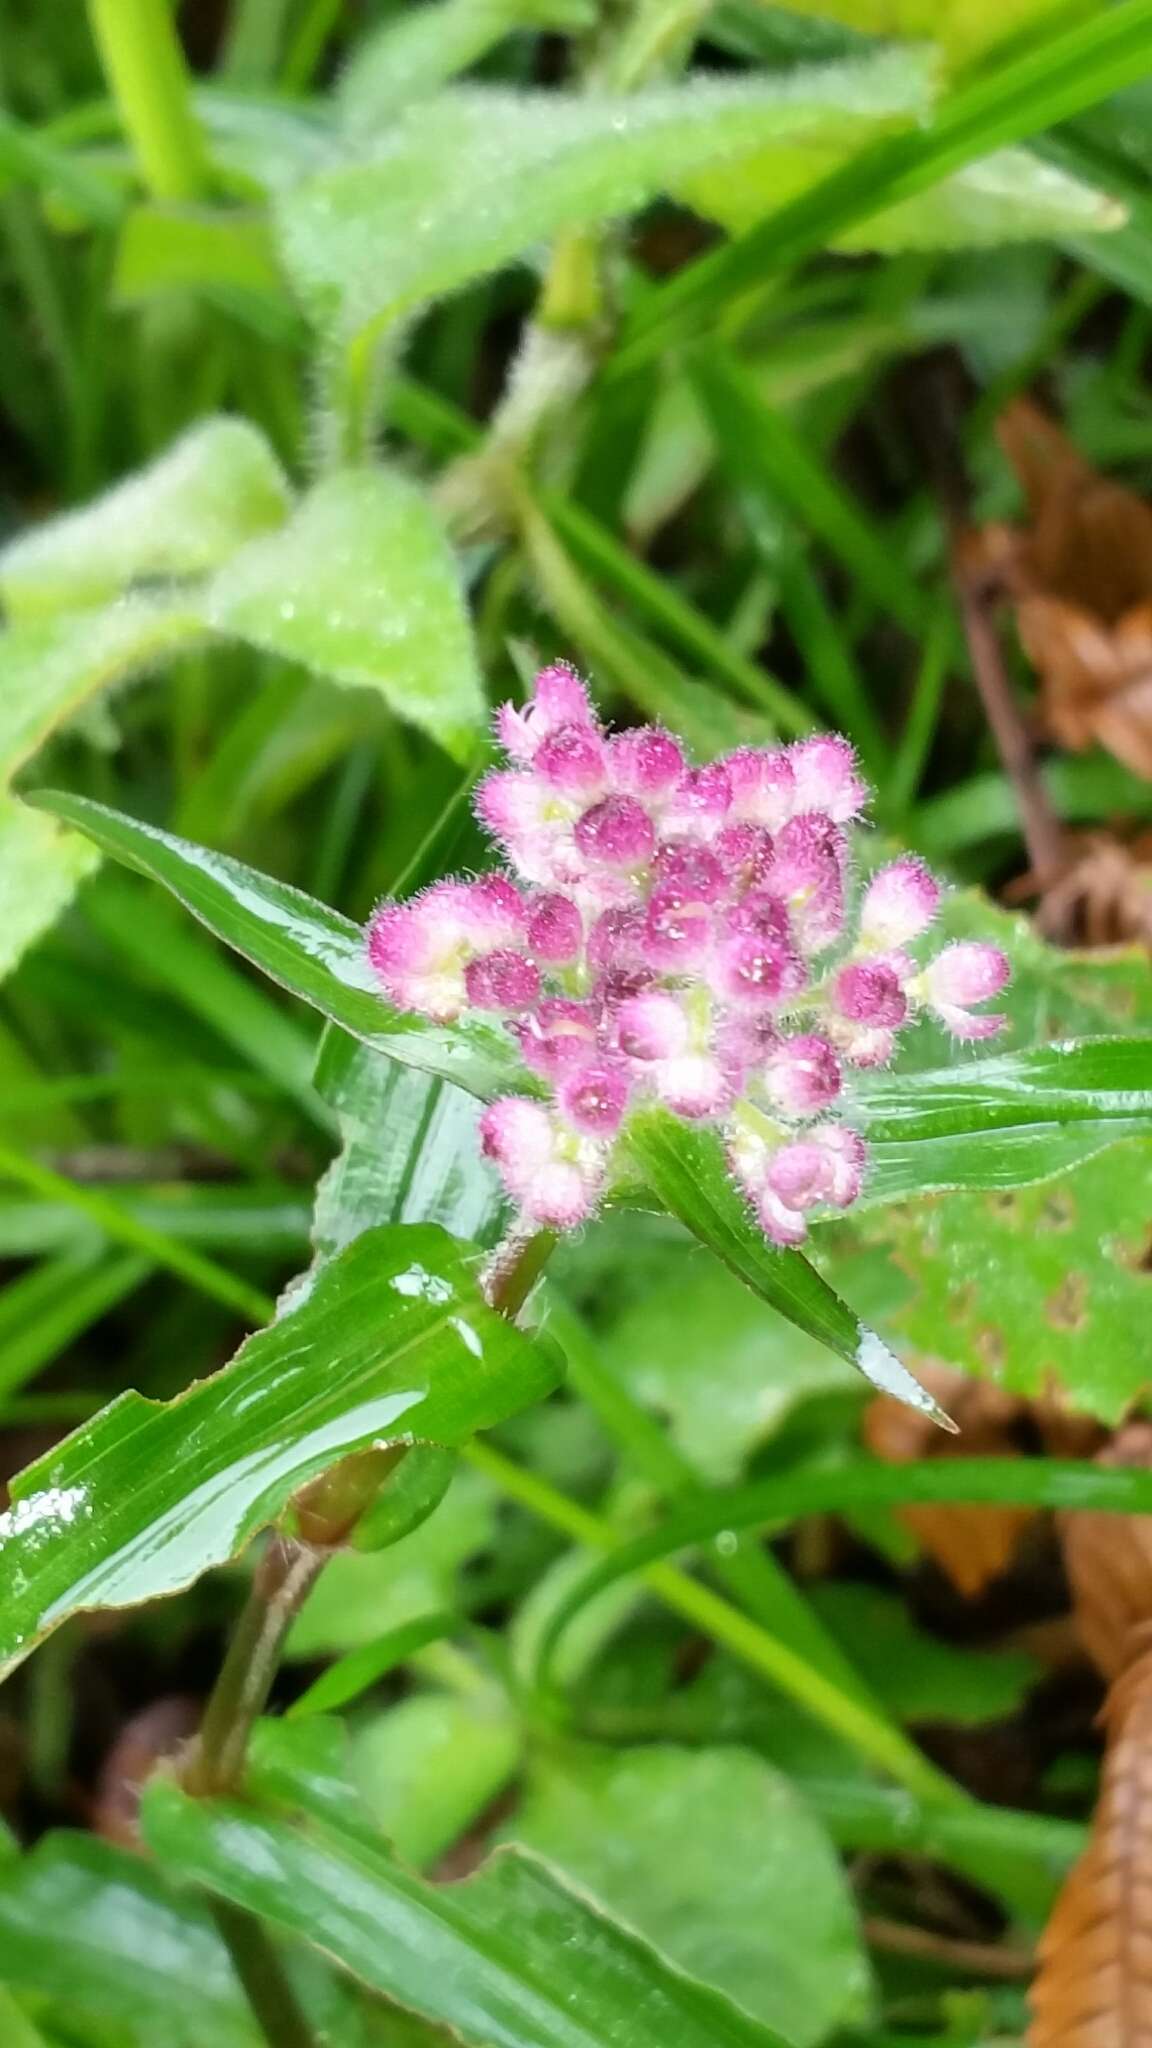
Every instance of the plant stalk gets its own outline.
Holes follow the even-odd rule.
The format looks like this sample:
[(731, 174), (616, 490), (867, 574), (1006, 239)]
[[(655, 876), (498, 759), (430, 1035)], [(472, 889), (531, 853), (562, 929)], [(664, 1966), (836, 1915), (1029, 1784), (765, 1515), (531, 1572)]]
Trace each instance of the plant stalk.
[(192, 106), (187, 69), (168, 0), (89, 0), (89, 17), (100, 60), (135, 155), (142, 182), (155, 199), (181, 202), (198, 198), (207, 180), (207, 159), (202, 135)]
[(211, 1902), (212, 1915), (252, 2011), (270, 2048), (317, 2048), (316, 2039), (269, 1936), (258, 1917), (220, 1898)]
[(307, 1544), (278, 1537), (272, 1540), (255, 1573), (249, 1597), (209, 1700), (193, 1752), (182, 1774), (185, 1789), (196, 1796), (225, 1794), (236, 1790), (241, 1780), (251, 1731), (266, 1704), (278, 1666), (280, 1652), (289, 1629), (325, 1561), (327, 1554)]

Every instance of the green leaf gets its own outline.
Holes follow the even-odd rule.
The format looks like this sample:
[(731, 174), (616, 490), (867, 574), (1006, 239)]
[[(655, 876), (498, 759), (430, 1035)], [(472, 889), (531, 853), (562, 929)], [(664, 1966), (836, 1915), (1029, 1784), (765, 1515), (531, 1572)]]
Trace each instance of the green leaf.
[(487, 1246), (495, 1241), (506, 1205), (499, 1181), (481, 1158), (477, 1126), (480, 1112), (473, 1098), (432, 1075), (422, 1074), (333, 1032), (323, 1046), (316, 1084), (339, 1115), (343, 1143), (317, 1187), (313, 1240), (319, 1257), (330, 1257), (372, 1223), (429, 1221), (441, 1224), (453, 1234)]
[(254, 2048), (257, 2037), (246, 2002), (227, 1955), (204, 1909), (173, 1889), (150, 1862), (88, 1834), (60, 1833), (47, 1835), (27, 1858), (0, 1866), (0, 1978), (22, 1990), (63, 1999), (82, 2012), (148, 2030), (150, 2038), (178, 2048), (198, 2048), (209, 2039), (215, 2048)]
[(482, 1302), (467, 1256), (435, 1226), (387, 1227), (365, 1233), (319, 1273), (271, 1327), (251, 1337), (226, 1369), (164, 1405), (127, 1393), (11, 1483), (11, 1508), (0, 1519), (0, 1551), (10, 1591), (0, 1621), (0, 1661), (9, 1669), (70, 1613), (139, 1603), (177, 1590), (236, 1553), (309, 1479), (351, 1451), (414, 1437), (451, 1446), (541, 1397), (554, 1381), (544, 1354)]
[(956, 1189), (996, 1190), (1049, 1179), (1111, 1144), (1152, 1131), (1152, 1035), (1140, 1038), (1102, 1038), (1060, 1043), (932, 1071), (868, 1076), (859, 1087), (860, 1126), (870, 1145), (870, 1163), (865, 1195), (869, 1203), (899, 1202), (913, 1195)]
[(149, 467), (103, 494), (87, 507), (22, 534), (0, 554), (0, 589), (11, 614), (19, 617), (98, 604), (143, 579), (186, 579), (217, 567), (253, 537), (284, 524), (290, 503), (287, 481), (263, 434), (244, 420), (220, 417), (197, 424)]
[(846, 27), (872, 34), (940, 41), (955, 60), (970, 59), (1006, 39), (1038, 25), (1057, 12), (1063, 20), (1088, 13), (1093, 0), (1033, 0), (788, 0), (790, 10), (844, 23)]
[(878, 123), (915, 121), (927, 112), (929, 69), (917, 54), (884, 53), (859, 64), (822, 67), (785, 79), (762, 77), (732, 83), (700, 80), (691, 88), (652, 88), (627, 98), (457, 89), (394, 120), (369, 157), (325, 171), (286, 195), (278, 208), (283, 254), (289, 271), (319, 317), (337, 321), (346, 338), (399, 319), (423, 303), (515, 259), (565, 229), (631, 212), (709, 161), (727, 163), (771, 138), (834, 137), (850, 125), (863, 132)]
[(1015, 1650), (992, 1651), (958, 1647), (915, 1628), (902, 1599), (877, 1587), (856, 1583), (826, 1581), (810, 1590), (818, 1614), (886, 1707), (903, 1721), (938, 1721), (956, 1725), (975, 1725), (1015, 1713), (1041, 1669), (1032, 1657)]
[(800, 1253), (770, 1246), (752, 1220), (744, 1201), (727, 1172), (721, 1141), (715, 1131), (687, 1126), (665, 1110), (653, 1109), (636, 1113), (629, 1125), (629, 1142), (645, 1180), (668, 1209), (745, 1283), (790, 1321), (856, 1367), (878, 1388), (939, 1421), (946, 1421), (938, 1407), (884, 1343), (849, 1308)]
[(869, 1976), (848, 1884), (823, 1828), (785, 1777), (746, 1750), (722, 1748), (693, 1751), (654, 1745), (620, 1752), (579, 1747), (541, 1758), (532, 1768), (524, 1804), (505, 1834), (541, 1854), (682, 1969), (730, 1997), (737, 2005), (802, 2048), (809, 2048), (834, 2028), (866, 2020)]
[(204, 625), (195, 608), (179, 599), (154, 599), (139, 595), (102, 608), (22, 619), (0, 636), (0, 664), (5, 682), (0, 698), (0, 782), (6, 782), (55, 730), (96, 694), (167, 655), (190, 648), (204, 635)]
[[(286, 1657), (305, 1662), (370, 1646), (396, 1629), (425, 1616), (461, 1608), (460, 1573), (469, 1559), (491, 1546), (496, 1534), (496, 1501), (489, 1482), (465, 1467), (453, 1474), (441, 1500), (416, 1525), (385, 1548), (366, 1544), (363, 1549), (345, 1549), (332, 1558), (309, 1596), (288, 1637)], [(397, 1480), (417, 1455), (416, 1451), (397, 1469)], [(382, 1488), (379, 1507), (388, 1504), (390, 1486)]]
[(574, 30), (591, 28), (596, 20), (592, 0), (445, 0), (445, 4), (424, 4), (391, 19), (357, 46), (338, 83), (338, 105), (342, 123), (350, 134), (373, 138), (406, 104), (424, 98), (484, 56), (487, 51), (515, 29), (531, 27)]
[(359, 1720), (351, 1736), (351, 1767), (368, 1811), (400, 1857), (418, 1868), (428, 1868), (456, 1843), (509, 1783), (519, 1763), (522, 1743), (521, 1727), (506, 1696), (493, 1686), (463, 1698), (440, 1692), (417, 1692), (384, 1712)]
[(379, 691), (398, 714), (425, 729), (451, 753), (464, 755), (487, 715), (459, 575), (446, 536), (424, 492), (396, 471), (365, 467), (330, 474), (304, 498), (284, 529), (236, 553), (208, 587), (206, 613), (213, 627), (344, 683)]
[[(978, 247), (1013, 241), (1102, 232), (1120, 226), (1126, 216), (1122, 205), (1102, 191), (1021, 148), (994, 152), (894, 206), (883, 208), (836, 236), (835, 247), (892, 254), (904, 249)], [(745, 233), (837, 171), (853, 154), (851, 132), (843, 138), (831, 136), (816, 146), (769, 145), (725, 168), (710, 166), (677, 183), (678, 194), (733, 235)]]
[(1147, 36), (1152, 23), (1152, 0), (1121, 0), (1117, 6), (1093, 9), (1085, 21), (1055, 30), (1043, 43), (975, 76), (941, 100), (931, 118), (916, 127), (881, 137), (733, 242), (709, 254), (650, 295), (634, 316), (630, 335), (613, 360), (617, 374), (629, 372), (667, 346), (671, 334), (702, 320), (714, 327), (721, 307), (891, 206), (930, 191), (944, 178), (1005, 144), (1020, 141), (1084, 109), (1147, 73)]
[(99, 855), (87, 839), (9, 796), (0, 794), (0, 978), (7, 974), (25, 952), (52, 925), (71, 900), (80, 882), (98, 865)]
[(80, 827), (103, 850), (167, 887), (201, 922), (276, 981), (357, 1038), (400, 1063), (442, 1077), (485, 1099), (511, 1086), (531, 1089), (505, 1032), (482, 1019), (466, 1018), (453, 1027), (432, 1026), (418, 1017), (391, 1009), (380, 996), (368, 965), (362, 929), (323, 904), (226, 856), (163, 832), (85, 798), (45, 792), (36, 798), (37, 806)]
[(323, 1727), (315, 1722), (292, 1729), (265, 1724), (258, 1730), (253, 1790), (290, 1800), (301, 1817), (296, 1823), (246, 1804), (188, 1799), (173, 1783), (154, 1780), (145, 1797), (145, 1830), (162, 1865), (321, 1947), (365, 1984), (483, 2048), (664, 2048), (778, 2048), (778, 2039), (708, 1988), (683, 1975), (632, 1933), (601, 1913), (542, 1862), (515, 1852), (501, 1852), (473, 1877), (449, 1886), (430, 1884), (401, 1865), (364, 1823), (361, 1799), (331, 1756), (292, 1747), (290, 1738)]
[(1074, 1405), (1114, 1424), (1148, 1384), (1146, 1329), (1152, 1302), (1149, 1225), (1152, 1214), (1152, 1147), (1143, 1142), (1086, 1162), (1054, 1184), (912, 1203), (861, 1220), (867, 1243), (886, 1246), (911, 1290), (891, 1321), (902, 1341), (949, 1364), (1021, 1394), (1038, 1397), (1058, 1386)]
[(113, 300), (118, 306), (140, 307), (174, 292), (190, 293), (240, 319), (264, 338), (283, 343), (298, 333), (301, 322), (275, 258), (274, 244), (265, 217), (234, 208), (197, 208), (144, 201), (134, 206), (124, 219), (117, 244), (112, 283)]

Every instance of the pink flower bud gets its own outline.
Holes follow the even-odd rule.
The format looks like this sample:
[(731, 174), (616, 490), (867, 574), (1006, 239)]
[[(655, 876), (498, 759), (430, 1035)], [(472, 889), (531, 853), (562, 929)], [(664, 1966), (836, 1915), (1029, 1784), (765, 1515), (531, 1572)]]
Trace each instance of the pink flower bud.
[(709, 840), (714, 838), (726, 819), (731, 801), (731, 785), (727, 770), (722, 760), (694, 770), (689, 769), (670, 798), (664, 814), (664, 827), (669, 836)]
[(592, 1058), (597, 1047), (597, 1018), (590, 1005), (562, 998), (546, 998), (516, 1029), (524, 1062), (534, 1071), (550, 1080)]
[(902, 947), (926, 931), (936, 915), (940, 900), (940, 887), (922, 862), (912, 857), (904, 857), (881, 869), (875, 874), (865, 890), (860, 913), (860, 935), (864, 941), (884, 950)]
[(738, 890), (753, 887), (761, 883), (768, 873), (773, 851), (773, 837), (766, 827), (748, 823), (737, 823), (724, 826), (713, 843), (715, 856), (732, 887)]
[(578, 906), (568, 897), (557, 892), (538, 896), (529, 907), (526, 940), (528, 951), (537, 961), (547, 964), (566, 964), (578, 956), (583, 938), (583, 925)]
[(939, 1019), (958, 1039), (973, 1041), (996, 1036), (1006, 1020), (1002, 1014), (969, 1016), (969, 1006), (999, 994), (1010, 976), (1009, 960), (997, 947), (978, 942), (960, 942), (947, 946), (925, 970), (920, 983), (925, 1000)]
[(683, 1052), (688, 1044), (689, 1026), (683, 1008), (675, 996), (661, 990), (650, 990), (630, 997), (620, 1004), (615, 1017), (616, 1038), (622, 1052), (644, 1062), (672, 1060)]
[(823, 812), (837, 823), (843, 823), (855, 817), (867, 802), (868, 790), (857, 771), (855, 753), (848, 741), (837, 735), (823, 735), (794, 744), (788, 751), (795, 782), (793, 809), (796, 815), (806, 812)]
[(769, 1053), (763, 1067), (763, 1080), (768, 1097), (781, 1115), (790, 1118), (803, 1118), (819, 1113), (835, 1100), (840, 1093), (842, 1080), (839, 1060), (829, 1041), (815, 1034), (799, 1034), (780, 1041)]
[(614, 974), (644, 971), (644, 910), (637, 908), (607, 908), (595, 921), (588, 942), (588, 962), (594, 969)]
[(793, 1248), (803, 1243), (807, 1236), (807, 1226), (803, 1215), (789, 1207), (777, 1197), (771, 1189), (765, 1189), (756, 1201), (757, 1219), (766, 1238), (779, 1248)]
[(693, 1121), (720, 1115), (731, 1106), (735, 1091), (731, 1075), (718, 1060), (706, 1054), (684, 1053), (655, 1064), (653, 1075), (656, 1092), (660, 1100), (677, 1115)]
[(720, 858), (705, 846), (691, 842), (668, 844), (658, 852), (653, 869), (653, 889), (677, 891), (684, 900), (707, 904), (717, 902), (725, 892), (728, 878)]
[(766, 879), (768, 887), (790, 903), (799, 942), (808, 950), (818, 951), (840, 936), (844, 919), (843, 875), (848, 854), (844, 832), (825, 815), (807, 812), (786, 823), (777, 836)]
[(605, 784), (608, 749), (598, 733), (589, 727), (566, 725), (547, 735), (538, 748), (533, 765), (534, 772), (548, 786), (564, 795), (586, 801), (601, 792)]
[(659, 973), (685, 972), (708, 957), (712, 941), (713, 920), (709, 907), (672, 887), (655, 890), (649, 902), (644, 929), (644, 957), (647, 964)]
[(550, 1113), (543, 1105), (520, 1097), (506, 1097), (493, 1102), (484, 1111), (479, 1124), (481, 1148), (485, 1156), (497, 1164), (514, 1192), (527, 1185), (535, 1173), (552, 1160), (556, 1135)]
[(511, 758), (526, 765), (532, 762), (541, 743), (563, 726), (584, 726), (597, 731), (597, 721), (585, 685), (566, 663), (556, 663), (539, 672), (534, 682), (532, 698), (522, 710), (509, 702), (500, 707), (496, 715), (497, 734), (501, 744)]
[(464, 976), (468, 1000), (474, 1007), (511, 1013), (523, 1011), (535, 1002), (540, 992), (540, 974), (534, 963), (521, 954), (507, 949), (501, 949), (476, 959), (466, 966)]
[(806, 983), (806, 973), (802, 964), (788, 943), (746, 932), (724, 940), (718, 948), (715, 967), (716, 986), (726, 999), (741, 1007), (760, 1008), (785, 1002), (799, 993)]
[(791, 1210), (805, 1211), (819, 1205), (826, 1197), (826, 1189), (830, 1179), (829, 1166), (824, 1152), (818, 1144), (806, 1139), (782, 1145), (770, 1161), (767, 1174), (767, 1187)]
[(532, 773), (518, 770), (497, 770), (484, 777), (477, 788), (473, 805), (479, 821), (504, 850), (510, 862), (529, 881), (549, 883), (574, 879), (582, 866), (573, 847), (569, 821), (556, 813), (556, 795)]
[(832, 1206), (843, 1209), (852, 1205), (860, 1194), (867, 1164), (867, 1148), (864, 1141), (857, 1132), (842, 1124), (826, 1124), (811, 1132), (809, 1137), (823, 1152), (826, 1164), (825, 1199)]
[(857, 963), (845, 967), (835, 979), (834, 1001), (841, 1015), (852, 1022), (870, 1026), (894, 1028), (903, 1023), (907, 1014), (907, 1000), (894, 970), (882, 963)]
[(521, 1212), (525, 1221), (537, 1227), (560, 1231), (574, 1230), (594, 1213), (602, 1188), (602, 1175), (593, 1175), (574, 1163), (558, 1160), (542, 1168), (526, 1188), (521, 1199)]
[[(795, 771), (787, 753), (780, 749), (749, 748), (740, 749), (724, 758), (723, 764), (729, 777), (731, 792), (731, 815), (737, 820), (762, 826), (774, 831), (785, 823), (797, 808)], [(806, 804), (799, 808), (816, 808)]]
[(891, 1028), (837, 1021), (834, 1028), (835, 1043), (842, 1056), (851, 1066), (866, 1070), (885, 1066), (892, 1060), (896, 1047), (896, 1031)]
[(612, 1137), (619, 1127), (628, 1104), (629, 1084), (627, 1072), (620, 1063), (598, 1058), (566, 1075), (559, 1084), (557, 1098), (563, 1118), (579, 1133), (596, 1137)]
[(685, 771), (685, 759), (680, 745), (671, 735), (656, 727), (646, 726), (627, 731), (612, 738), (608, 744), (608, 775), (613, 788), (618, 792), (655, 800), (667, 796), (675, 789)]
[(368, 956), (388, 995), (402, 1008), (417, 1011), (441, 1022), (456, 1018), (468, 999), (464, 974), (469, 962), (482, 952), (518, 946), (526, 931), (526, 909), (517, 891), (505, 877), (493, 876), (474, 882), (441, 881), (403, 904), (385, 903), (372, 918), (368, 934)]
[(650, 860), (656, 844), (654, 827), (646, 810), (634, 797), (611, 795), (581, 815), (575, 827), (575, 844), (586, 859), (614, 867), (635, 868)]

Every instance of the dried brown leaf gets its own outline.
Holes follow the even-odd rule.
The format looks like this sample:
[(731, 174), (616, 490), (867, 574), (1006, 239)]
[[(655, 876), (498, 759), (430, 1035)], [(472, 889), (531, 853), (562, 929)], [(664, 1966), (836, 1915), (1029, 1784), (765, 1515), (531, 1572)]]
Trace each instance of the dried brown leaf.
[[(975, 1381), (931, 1359), (917, 1362), (917, 1376), (958, 1424), (958, 1436), (946, 1437), (924, 1417), (883, 1396), (871, 1401), (865, 1412), (862, 1435), (877, 1458), (896, 1464), (929, 1457), (1015, 1456), (1019, 1450), (1013, 1433), (1028, 1412), (1027, 1404), (984, 1381)], [(901, 1520), (965, 1598), (976, 1597), (1011, 1564), (1023, 1526), (1033, 1517), (1031, 1509), (1008, 1506), (923, 1505), (910, 1505), (899, 1510)]]
[[(1122, 1516), (1099, 1512), (1063, 1512), (1057, 1518), (1072, 1594), (1077, 1631), (1084, 1647), (1106, 1679), (1118, 1678), (1144, 1646), (1144, 1635), (1152, 1626), (1152, 1516)], [(1136, 1421), (1124, 1427), (1096, 1461), (1104, 1465), (1152, 1467), (1152, 1425)], [(1148, 1880), (1152, 1888), (1152, 1863)]]
[(1100, 1793), (1089, 1844), (1064, 1885), (1039, 1946), (1039, 1971), (1030, 1993), (1032, 2015), (1027, 2048), (1146, 2048), (1152, 2041), (1152, 1651), (1145, 1651), (1114, 1683), (1103, 1714), (1108, 1741)]
[(997, 434), (1029, 500), (1030, 526), (1017, 534), (996, 526), (975, 542), (990, 576), (1015, 598), (1021, 642), (1041, 682), (1041, 713), (1048, 733), (1072, 751), (1100, 743), (1140, 777), (1152, 780), (1152, 505), (1096, 471), (1060, 427), (1029, 399), (1017, 399), (1001, 414)]
[(1060, 872), (1045, 885), (1035, 872), (1021, 877), (1003, 892), (1007, 903), (1036, 903), (1035, 924), (1044, 937), (1093, 949), (1136, 942), (1152, 947), (1152, 836), (1145, 831), (1126, 841), (1106, 831), (1067, 836), (1069, 858)]

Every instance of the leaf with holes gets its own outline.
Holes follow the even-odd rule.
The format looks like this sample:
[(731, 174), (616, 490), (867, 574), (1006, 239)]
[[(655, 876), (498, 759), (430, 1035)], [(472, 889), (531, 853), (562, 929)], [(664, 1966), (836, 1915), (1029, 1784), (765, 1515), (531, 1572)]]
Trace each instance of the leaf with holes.
[(1024, 1395), (1041, 1396), (1056, 1386), (1074, 1403), (1112, 1424), (1146, 1391), (1151, 1377), (1146, 1334), (1152, 1304), (1152, 1145), (1140, 1141), (1086, 1162), (1056, 1182), (1011, 1192), (957, 1195), (879, 1212), (861, 1223), (867, 1243), (887, 1248), (912, 1290), (891, 1321), (892, 1334), (904, 1344)]

